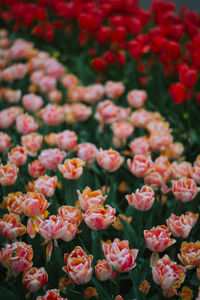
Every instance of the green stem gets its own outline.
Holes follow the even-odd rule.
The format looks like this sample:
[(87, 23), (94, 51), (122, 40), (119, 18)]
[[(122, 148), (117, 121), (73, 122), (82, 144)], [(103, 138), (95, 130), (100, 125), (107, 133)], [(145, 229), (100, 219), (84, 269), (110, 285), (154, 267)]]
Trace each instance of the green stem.
[(140, 248), (142, 237), (142, 231), (143, 225), (142, 227), (143, 223), (143, 211), (138, 211), (138, 244), (139, 248)]
[(105, 194), (109, 193), (108, 192), (109, 180), (109, 174), (106, 170), (105, 179)]
[(118, 296), (120, 292), (120, 274), (121, 273), (117, 272), (116, 282), (116, 286), (115, 291), (116, 296)]
[(95, 260), (97, 261), (97, 260), (102, 258), (102, 254), (101, 239), (102, 241), (101, 234), (101, 230), (92, 230), (92, 247)]

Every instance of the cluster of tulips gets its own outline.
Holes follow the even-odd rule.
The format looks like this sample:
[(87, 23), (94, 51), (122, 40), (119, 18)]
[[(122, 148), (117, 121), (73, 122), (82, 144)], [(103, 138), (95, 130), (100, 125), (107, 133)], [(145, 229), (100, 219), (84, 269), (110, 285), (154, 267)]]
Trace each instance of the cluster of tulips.
[[(200, 298), (200, 243), (198, 239), (199, 225), (198, 221), (200, 173), (200, 154), (192, 164), (183, 157), (184, 145), (174, 141), (170, 126), (159, 113), (146, 110), (145, 105), (149, 95), (143, 90), (132, 90), (127, 93), (125, 105), (118, 105), (125, 92), (125, 85), (121, 82), (108, 81), (104, 84), (93, 84), (85, 87), (76, 76), (68, 72), (66, 67), (46, 52), (38, 51), (32, 43), (19, 39), (11, 42), (6, 31), (0, 30), (0, 74), (1, 78), (0, 145), (1, 161), (0, 168), (1, 206), (3, 214), (0, 220), (1, 248), (0, 253), (1, 271), (4, 276), (1, 283), (22, 298), (28, 293), (27, 297), (39, 300), (46, 299), (89, 299), (93, 297), (118, 300), (127, 299), (160, 299), (164, 297), (180, 297), (184, 299)], [(122, 289), (122, 283), (127, 285), (127, 290)]]
[[(141, 84), (147, 84), (151, 78), (153, 71), (151, 72), (153, 66), (158, 64), (163, 66), (165, 76), (175, 78), (179, 78), (176, 83), (171, 83), (169, 91), (172, 98), (176, 104), (181, 104), (192, 99), (195, 91), (195, 97), (200, 103), (200, 92), (194, 88), (198, 77), (198, 72), (200, 68), (200, 52), (199, 48), (200, 42), (200, 36), (199, 32), (200, 20), (198, 13), (194, 11), (190, 11), (183, 7), (177, 16), (175, 9), (175, 4), (171, 2), (154, 0), (150, 11), (138, 7), (138, 0), (102, 0), (98, 1), (90, 0), (66, 1), (62, 0), (56, 1), (51, 0), (23, 1), (2, 1), (0, 14), (2, 18), (6, 23), (11, 24), (13, 31), (26, 31), (30, 34), (48, 42), (55, 41), (59, 49), (63, 49), (63, 44), (65, 40), (68, 48), (70, 43), (75, 47), (75, 51), (80, 51), (79, 46), (84, 47), (85, 51), (93, 69), (98, 72), (106, 74), (108, 70), (112, 70), (113, 66), (127, 67), (133, 60), (139, 71)], [(57, 39), (57, 35), (64, 38)]]

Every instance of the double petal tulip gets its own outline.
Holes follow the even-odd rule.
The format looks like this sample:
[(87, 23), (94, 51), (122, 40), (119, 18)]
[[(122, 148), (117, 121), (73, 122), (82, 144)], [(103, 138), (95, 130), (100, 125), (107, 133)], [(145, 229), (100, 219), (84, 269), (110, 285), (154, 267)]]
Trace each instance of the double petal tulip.
[(43, 136), (37, 133), (30, 133), (30, 134), (22, 136), (21, 139), (21, 143), (23, 147), (25, 147), (29, 155), (34, 156), (38, 155), (37, 154), (37, 151), (41, 148), (42, 144)]
[(43, 167), (47, 170), (51, 170), (56, 169), (59, 164), (62, 163), (62, 162), (66, 155), (66, 153), (65, 151), (61, 151), (57, 148), (52, 148), (54, 149), (49, 149), (43, 150), (40, 154), (38, 158)]
[(86, 213), (82, 215), (85, 222), (88, 226), (89, 227), (94, 230), (106, 229), (110, 224), (114, 222), (116, 218), (115, 216), (116, 210), (110, 206), (108, 205), (106, 205), (106, 210), (104, 207), (100, 206), (94, 207), (94, 206), (84, 212)]
[(12, 212), (18, 214), (22, 214), (23, 212), (21, 205), (21, 201), (22, 203), (24, 200), (24, 194), (20, 192), (15, 192), (17, 193), (10, 193), (5, 197), (3, 199), (2, 207), (10, 212)]
[(177, 294), (177, 290), (183, 282), (185, 278), (185, 274), (186, 272), (185, 268), (179, 265), (175, 262), (171, 261), (167, 254), (165, 256), (158, 260), (156, 266), (152, 268), (152, 273), (154, 282), (159, 285), (160, 285), (163, 291), (163, 294), (167, 296), (173, 296)]
[(53, 290), (48, 290), (45, 294), (44, 296), (39, 296), (35, 299), (38, 300), (67, 300), (67, 298), (64, 298), (60, 296), (60, 291), (57, 289), (51, 289)]
[(32, 293), (36, 292), (39, 288), (45, 285), (46, 285), (47, 281), (48, 281), (48, 277), (47, 273), (43, 267), (39, 268), (33, 267), (23, 273), (23, 276), (22, 281), (25, 287), (28, 291)]
[(95, 275), (98, 280), (103, 281), (109, 280), (111, 279), (115, 279), (117, 275), (117, 273), (113, 271), (112, 267), (109, 264), (107, 260), (103, 259), (104, 260), (98, 260), (96, 265), (95, 268)]
[(66, 130), (62, 132), (58, 134), (57, 134), (56, 138), (57, 146), (61, 149), (69, 151), (73, 151), (76, 146), (77, 146), (77, 142), (78, 138), (74, 131)]
[(144, 230), (144, 235), (146, 244), (149, 250), (156, 252), (162, 252), (168, 248), (170, 246), (176, 242), (176, 240), (170, 238), (171, 234), (168, 230), (168, 229), (165, 225), (161, 225), (161, 226), (154, 227), (150, 230)]
[(68, 222), (72, 224), (77, 228), (78, 228), (82, 220), (82, 212), (78, 208), (71, 206), (63, 206), (59, 208), (58, 212), (58, 216), (62, 217), (63, 220)]
[(0, 151), (1, 153), (6, 152), (7, 152), (11, 145), (10, 140), (11, 142), (11, 138), (8, 136), (9, 135), (3, 132), (0, 132)]
[(124, 159), (118, 152), (112, 149), (106, 150), (100, 149), (98, 153), (97, 154), (97, 161), (100, 166), (109, 172), (113, 172), (117, 170), (123, 163)]
[(135, 261), (138, 253), (138, 249), (129, 249), (129, 244), (128, 240), (124, 240), (122, 241), (117, 238), (111, 243), (112, 244), (102, 242), (102, 248), (106, 259), (113, 268), (117, 271), (121, 273), (124, 273), (129, 271), (135, 267), (136, 265)]
[(177, 255), (179, 259), (186, 268), (187, 269), (192, 269), (200, 265), (200, 241), (198, 241), (194, 243), (183, 242), (181, 245), (180, 251), (181, 253)]
[(43, 194), (46, 197), (50, 197), (54, 195), (57, 183), (57, 176), (49, 177), (51, 176), (45, 175), (40, 177), (35, 181), (35, 185), (34, 186), (36, 191)]
[(25, 234), (26, 232), (26, 227), (22, 224), (21, 224), (19, 215), (12, 213), (8, 214), (3, 215), (3, 219), (0, 219), (0, 234), (4, 236), (7, 239), (12, 240), (16, 240), (16, 238)]
[(102, 205), (105, 200), (107, 196), (103, 196), (102, 191), (100, 190), (96, 190), (92, 191), (90, 187), (86, 187), (83, 191), (82, 194), (78, 189), (78, 198), (81, 209), (85, 211), (86, 210), (87, 210), (94, 206), (95, 207)]
[(4, 186), (6, 186), (15, 184), (19, 170), (17, 166), (15, 164), (11, 164), (9, 161), (6, 165), (0, 164), (0, 184)]
[(152, 167), (153, 163), (150, 156), (140, 155), (136, 155), (133, 160), (132, 162), (131, 159), (128, 159), (127, 162), (129, 169), (133, 175), (137, 176), (138, 177), (143, 177), (149, 172)]
[(77, 152), (78, 157), (87, 163), (88, 165), (93, 163), (96, 159), (97, 151), (98, 151), (95, 145), (90, 143), (82, 143), (78, 145), (78, 154)]
[(154, 193), (153, 189), (149, 186), (143, 186), (140, 191), (138, 188), (135, 192), (130, 195), (126, 195), (126, 198), (129, 204), (138, 210), (145, 211), (149, 210), (152, 206), (154, 201)]
[(24, 134), (28, 134), (38, 129), (38, 126), (33, 117), (27, 114), (20, 114), (16, 119), (16, 128), (19, 133)]
[(128, 93), (127, 98), (129, 105), (133, 107), (134, 108), (138, 108), (142, 107), (145, 103), (147, 99), (147, 95), (146, 91), (142, 90), (133, 90)]
[(63, 267), (63, 269), (73, 281), (76, 284), (85, 284), (89, 282), (91, 278), (92, 274), (92, 270), (91, 263), (93, 259), (93, 255), (87, 255), (80, 246), (78, 246), (69, 254), (66, 253), (64, 256), (64, 261), (66, 265), (66, 266)]
[(65, 160), (63, 165), (61, 164), (58, 165), (58, 167), (60, 171), (63, 175), (63, 177), (71, 180), (75, 180), (79, 178), (82, 175), (83, 171), (83, 166), (85, 166), (85, 162), (78, 158), (73, 158), (71, 159), (67, 159)]
[(172, 192), (176, 199), (182, 202), (188, 202), (192, 200), (196, 195), (199, 191), (194, 180), (192, 179), (186, 178), (182, 178), (178, 180), (173, 182), (172, 188)]
[(3, 266), (8, 269), (8, 270), (12, 275), (16, 276), (20, 273), (32, 267), (33, 261), (32, 263), (33, 255), (33, 251), (31, 246), (23, 242), (16, 242), (12, 244), (6, 244), (4, 248), (0, 251), (0, 261)]
[(45, 173), (46, 170), (39, 160), (35, 160), (33, 161), (28, 165), (28, 169), (30, 176), (34, 177), (32, 178), (37, 178)]
[(168, 227), (172, 234), (176, 237), (180, 237), (187, 238), (192, 228), (192, 223), (191, 218), (187, 215), (176, 216), (173, 214), (172, 213), (168, 220), (166, 222)]
[(26, 163), (28, 154), (26, 148), (21, 146), (17, 146), (13, 148), (12, 149), (8, 154), (8, 158), (9, 162), (15, 164), (17, 166), (21, 166), (25, 164)]

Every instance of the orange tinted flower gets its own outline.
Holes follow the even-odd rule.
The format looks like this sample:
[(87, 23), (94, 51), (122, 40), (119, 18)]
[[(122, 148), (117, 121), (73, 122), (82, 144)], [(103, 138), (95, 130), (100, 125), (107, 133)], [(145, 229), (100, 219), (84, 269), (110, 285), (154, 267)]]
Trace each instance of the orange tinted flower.
[(77, 146), (77, 142), (78, 138), (74, 131), (68, 130), (66, 130), (62, 132), (58, 134), (57, 134), (56, 138), (57, 146), (62, 149), (64, 150), (73, 151), (73, 149)]
[(170, 238), (171, 234), (168, 230), (168, 229), (165, 225), (161, 225), (161, 226), (154, 227), (150, 230), (144, 230), (144, 234), (145, 240), (147, 246), (151, 251), (162, 252), (172, 245), (176, 242), (176, 240)]
[(37, 178), (45, 173), (46, 170), (40, 162), (39, 160), (35, 160), (33, 161), (28, 165), (28, 169), (29, 173), (33, 178)]
[(139, 189), (137, 189), (134, 194), (133, 192), (131, 195), (126, 195), (126, 198), (129, 204), (138, 210), (144, 211), (148, 210), (152, 207), (154, 200), (154, 192), (152, 188), (148, 186), (143, 186), (139, 192)]
[(28, 134), (38, 129), (38, 126), (35, 121), (33, 117), (27, 114), (20, 114), (16, 119), (16, 128), (19, 133), (24, 134)]
[(186, 215), (176, 216), (173, 214), (172, 213), (168, 220), (166, 222), (169, 229), (175, 237), (180, 237), (187, 238), (192, 228), (192, 223), (190, 217)]
[(41, 148), (42, 144), (43, 136), (37, 133), (32, 133), (21, 137), (21, 141), (22, 145), (23, 146), (25, 147), (29, 155), (34, 156), (36, 155), (38, 150)]
[(97, 161), (100, 166), (109, 172), (113, 172), (117, 170), (123, 163), (124, 159), (117, 151), (111, 149), (107, 150), (100, 149), (100, 150), (97, 154)]
[(33, 251), (31, 246), (26, 244), (27, 243), (20, 242), (16, 242), (12, 244), (6, 244), (6, 245), (0, 252), (0, 261), (2, 265), (6, 268), (8, 268), (12, 275), (16, 276), (20, 273), (32, 267), (33, 261), (32, 263), (33, 255)]
[(32, 268), (24, 272), (23, 275), (22, 281), (27, 290), (32, 293), (36, 292), (38, 289), (46, 284), (48, 280), (48, 276), (47, 273), (43, 267), (39, 268), (33, 267)]
[(112, 267), (109, 264), (107, 260), (103, 259), (104, 260), (98, 260), (96, 265), (95, 268), (95, 275), (98, 280), (103, 281), (109, 280), (111, 279), (115, 279), (117, 275), (117, 273), (113, 271)]
[(119, 98), (124, 91), (125, 87), (123, 83), (121, 82), (107, 81), (105, 85), (105, 92), (107, 97), (113, 99), (115, 99)]
[(56, 140), (57, 134), (55, 133), (51, 133), (48, 135), (44, 136), (44, 139), (47, 144), (52, 147), (54, 147), (56, 144)]
[(36, 191), (43, 194), (46, 197), (50, 197), (54, 195), (57, 183), (57, 176), (49, 177), (51, 176), (45, 175), (44, 176), (40, 176), (35, 182), (35, 184), (34, 186)]
[(92, 274), (92, 270), (91, 263), (93, 259), (93, 255), (87, 255), (80, 246), (78, 246), (69, 254), (65, 254), (64, 257), (64, 261), (66, 265), (66, 266), (63, 267), (63, 269), (73, 281), (74, 283), (79, 284), (85, 284), (90, 281)]
[(184, 148), (182, 144), (180, 143), (170, 143), (167, 147), (162, 153), (164, 155), (168, 157), (168, 159), (179, 159), (181, 157), (184, 150)]
[(93, 297), (98, 297), (98, 293), (96, 288), (94, 287), (87, 287), (84, 292), (84, 297), (85, 299), (89, 299)]
[(116, 210), (110, 206), (109, 205), (105, 205), (106, 209), (104, 207), (100, 206), (97, 207), (93, 206), (89, 209), (85, 211), (85, 214), (83, 214), (83, 218), (88, 226), (89, 227), (94, 230), (106, 229), (116, 218), (115, 216)]
[(3, 215), (3, 219), (0, 219), (0, 234), (4, 236), (7, 239), (12, 240), (16, 240), (16, 238), (25, 234), (26, 232), (26, 227), (22, 224), (21, 224), (19, 215), (12, 213), (8, 214)]
[(57, 289), (51, 289), (53, 290), (48, 290), (45, 294), (44, 296), (39, 296), (35, 299), (38, 300), (67, 300), (67, 298), (64, 298), (60, 296), (60, 291)]
[(78, 191), (78, 198), (81, 209), (85, 211), (86, 210), (90, 209), (92, 207), (96, 207), (100, 205), (102, 205), (105, 200), (107, 196), (103, 196), (102, 191), (100, 190), (96, 190), (92, 191), (90, 187), (86, 187), (81, 194), (79, 190)]
[(178, 179), (184, 177), (191, 177), (192, 173), (192, 165), (189, 163), (184, 161), (182, 162), (178, 162), (180, 163), (174, 162), (171, 164), (171, 177), (174, 179)]
[(139, 137), (134, 139), (130, 144), (129, 146), (131, 150), (131, 152), (133, 156), (142, 154), (143, 155), (148, 155), (150, 151), (149, 137), (147, 136), (142, 136), (144, 137)]
[(127, 162), (129, 169), (133, 175), (134, 175), (138, 177), (144, 177), (150, 170), (153, 164), (153, 163), (150, 156), (140, 155), (136, 155), (133, 160), (132, 162), (131, 159), (128, 159)]
[(192, 269), (200, 265), (200, 241), (198, 241), (194, 243), (183, 242), (181, 245), (180, 251), (181, 253), (177, 255), (179, 259), (186, 268), (187, 269)]
[(9, 149), (11, 145), (10, 140), (11, 142), (11, 138), (8, 136), (9, 135), (3, 132), (0, 132), (0, 152), (5, 152), (9, 150), (7, 149)]
[(21, 214), (23, 213), (21, 205), (21, 203), (24, 199), (24, 194), (20, 192), (15, 192), (17, 193), (9, 193), (5, 198), (4, 196), (2, 206), (4, 209), (8, 209), (9, 212), (18, 213), (16, 214)]
[(69, 179), (73, 180), (77, 179), (81, 176), (83, 171), (83, 167), (85, 164), (85, 162), (78, 158), (75, 158), (71, 159), (67, 159), (65, 160), (63, 165), (61, 164), (58, 165), (58, 168), (63, 175), (63, 177)]
[(114, 135), (119, 138), (122, 139), (127, 139), (132, 133), (134, 129), (132, 125), (131, 124), (131, 123), (123, 121), (118, 121), (120, 122), (116, 122), (111, 125), (111, 129), (112, 129)]
[(0, 164), (0, 183), (4, 186), (11, 185), (15, 184), (17, 177), (17, 175), (19, 171), (18, 167), (14, 164), (11, 164), (9, 161), (6, 165)]
[(182, 300), (192, 300), (193, 298), (193, 292), (189, 287), (185, 286), (184, 285), (180, 293), (179, 292), (179, 296), (180, 296)]
[(19, 146), (15, 146), (17, 147), (12, 148), (11, 152), (8, 153), (8, 158), (9, 162), (15, 164), (17, 166), (21, 166), (25, 164), (27, 160), (27, 151), (25, 147)]
[(196, 186), (196, 184), (194, 180), (192, 179), (186, 178), (182, 178), (178, 180), (173, 182), (172, 188), (172, 192), (176, 199), (182, 202), (188, 202), (192, 200), (196, 195), (199, 191), (199, 190)]
[(192, 227), (194, 227), (196, 224), (198, 220), (199, 216), (199, 214), (195, 214), (189, 211), (187, 212), (186, 213), (186, 217), (187, 215), (190, 219)]
[(77, 230), (82, 220), (82, 214), (81, 210), (75, 207), (71, 206), (63, 206), (59, 208), (58, 212), (58, 216), (60, 216), (62, 217), (64, 221), (66, 221), (70, 223), (76, 227)]
[(135, 267), (136, 265), (135, 261), (138, 253), (138, 249), (129, 249), (129, 244), (128, 240), (124, 240), (122, 241), (117, 238), (110, 244), (111, 243), (102, 243), (102, 248), (107, 261), (108, 261), (111, 266), (117, 271), (121, 273), (124, 273), (129, 271)]

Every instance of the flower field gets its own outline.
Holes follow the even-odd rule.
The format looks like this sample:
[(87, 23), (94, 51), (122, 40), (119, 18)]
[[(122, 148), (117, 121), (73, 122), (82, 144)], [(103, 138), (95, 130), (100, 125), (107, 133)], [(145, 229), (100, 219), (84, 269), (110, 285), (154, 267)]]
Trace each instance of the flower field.
[(199, 119), (200, 97), (199, 80), (200, 60), (200, 15), (184, 7), (177, 14), (173, 2), (154, 0), (150, 11), (140, 8), (136, 0), (65, 1), (41, 0), (34, 1), (0, 0), (0, 7), (0, 174), (0, 297), (5, 300), (60, 299), (76, 300), (87, 299), (123, 300), (200, 299), (200, 225), (199, 221), (200, 201), (200, 132)]

